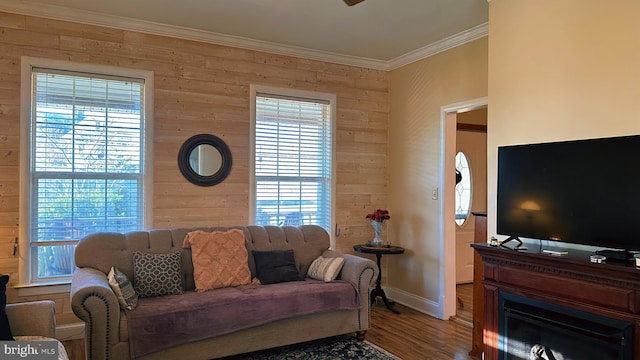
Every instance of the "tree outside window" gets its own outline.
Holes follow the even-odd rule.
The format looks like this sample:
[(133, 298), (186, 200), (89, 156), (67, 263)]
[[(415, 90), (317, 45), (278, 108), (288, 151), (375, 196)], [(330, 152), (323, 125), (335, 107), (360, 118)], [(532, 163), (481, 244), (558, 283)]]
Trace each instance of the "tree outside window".
[(70, 276), (74, 268), (73, 253), (78, 240), (91, 233), (101, 231), (125, 232), (144, 228), (143, 186), (145, 153), (144, 148), (144, 80), (38, 68), (33, 68), (30, 123), (29, 190), (30, 201), (28, 234), (31, 260), (31, 281), (35, 282)]

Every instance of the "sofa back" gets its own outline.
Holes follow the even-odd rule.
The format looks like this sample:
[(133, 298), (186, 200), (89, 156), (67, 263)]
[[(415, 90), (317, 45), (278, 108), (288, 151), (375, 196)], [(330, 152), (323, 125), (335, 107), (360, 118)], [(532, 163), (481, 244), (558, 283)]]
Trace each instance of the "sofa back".
[(138, 231), (123, 234), (110, 232), (94, 233), (80, 240), (76, 247), (75, 254), (75, 263), (77, 267), (90, 267), (108, 274), (113, 265), (130, 279), (133, 279), (133, 251), (161, 254), (180, 251), (182, 260), (183, 284), (184, 291), (194, 290), (193, 265), (191, 258), (191, 249), (182, 249), (184, 237), (191, 231), (200, 230), (209, 232), (214, 231), (226, 231), (230, 229), (239, 229), (243, 231), (247, 240), (246, 245), (249, 256), (249, 266), (252, 276), (256, 277), (255, 264), (251, 250), (265, 251), (293, 249), (297, 267), (301, 276), (305, 276), (310, 263), (330, 247), (329, 233), (321, 227), (314, 225), (303, 225), (299, 227), (253, 226), (240, 227), (186, 228)]

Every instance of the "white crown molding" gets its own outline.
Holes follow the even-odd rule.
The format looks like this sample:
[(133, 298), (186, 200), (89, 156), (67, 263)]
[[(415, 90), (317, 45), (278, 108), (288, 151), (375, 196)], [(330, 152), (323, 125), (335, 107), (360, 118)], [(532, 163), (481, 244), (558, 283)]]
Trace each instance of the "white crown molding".
[(269, 42), (205, 31), (134, 19), (45, 4), (39, 4), (22, 0), (0, 0), (0, 11), (97, 26), (101, 26), (125, 30), (215, 44), (302, 58), (360, 67), (389, 71), (447, 50), (487, 35), (488, 27), (486, 23), (413, 51), (389, 61), (353, 56)]
[(409, 64), (429, 57), (456, 47), (483, 37), (488, 36), (488, 23), (484, 23), (465, 31), (458, 33), (436, 42), (415, 50), (391, 60), (387, 64), (386, 70), (393, 70)]

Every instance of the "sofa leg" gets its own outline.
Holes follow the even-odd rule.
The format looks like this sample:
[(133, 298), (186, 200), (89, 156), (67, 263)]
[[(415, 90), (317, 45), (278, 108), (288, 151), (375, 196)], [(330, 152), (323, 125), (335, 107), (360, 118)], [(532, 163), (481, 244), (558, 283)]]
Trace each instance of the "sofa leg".
[(365, 339), (366, 334), (366, 330), (362, 331), (356, 331), (356, 337), (358, 341), (364, 341)]

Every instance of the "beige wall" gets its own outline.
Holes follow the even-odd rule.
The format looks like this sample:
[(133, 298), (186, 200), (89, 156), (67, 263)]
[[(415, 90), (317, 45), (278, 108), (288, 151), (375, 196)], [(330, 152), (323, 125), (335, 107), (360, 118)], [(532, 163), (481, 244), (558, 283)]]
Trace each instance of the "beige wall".
[(457, 123), (469, 124), (482, 125), (487, 125), (487, 116), (488, 110), (485, 106), (485, 108), (476, 109), (471, 111), (462, 112), (457, 114)]
[(456, 271), (452, 263), (450, 269), (444, 269), (441, 259), (440, 246), (442, 234), (440, 227), (441, 215), (441, 202), (444, 196), (449, 196), (453, 199), (454, 194), (440, 194), (439, 200), (431, 200), (431, 188), (440, 186), (442, 174), (441, 152), (443, 148), (443, 130), (441, 120), (441, 107), (452, 104), (487, 96), (487, 38), (485, 37), (390, 72), (390, 99), (391, 109), (389, 125), (389, 206), (392, 217), (388, 230), (393, 242), (406, 248), (407, 252), (403, 256), (390, 257), (387, 274), (390, 286), (418, 301), (437, 302), (444, 296), (440, 285), (441, 272)]
[[(337, 94), (336, 189), (336, 218), (342, 234), (336, 238), (336, 249), (352, 253), (352, 245), (365, 242), (373, 236), (373, 231), (364, 216), (373, 209), (386, 206), (387, 192), (388, 74), (383, 71), (334, 64), (113, 29), (56, 21), (0, 12), (0, 192), (0, 273), (11, 273), (10, 285), (18, 282), (18, 259), (12, 255), (14, 238), (19, 235), (18, 203), (28, 200), (18, 197), (19, 137), (20, 56), (30, 56), (118, 66), (155, 71), (154, 163), (153, 227), (160, 228), (187, 226), (247, 225), (249, 208), (249, 156), (250, 128), (249, 84), (259, 84), (333, 93)], [(233, 166), (230, 176), (218, 186), (204, 188), (190, 184), (180, 174), (177, 163), (177, 155), (180, 145), (191, 136), (200, 133), (210, 133), (221, 137), (230, 147), (233, 157)], [(15, 288), (8, 291), (9, 302), (25, 301), (37, 298), (51, 298), (57, 302), (59, 322), (75, 321), (70, 309), (68, 293), (47, 296), (19, 297)]]
[[(456, 152), (463, 151), (468, 158), (471, 169), (473, 182), (472, 201), (471, 212), (486, 212), (487, 206), (487, 171), (486, 152), (487, 132), (467, 131), (458, 130), (456, 134)], [(457, 123), (480, 125), (487, 125), (487, 118), (488, 108), (486, 107), (457, 114)], [(472, 224), (474, 220), (473, 214), (465, 223), (465, 225), (473, 228)]]
[(638, 101), (640, 92), (640, 23), (637, 18), (640, 13), (640, 2), (633, 0), (600, 1), (596, 0), (550, 0), (528, 1), (492, 0), (489, 5), (489, 55), (488, 180), (488, 236), (495, 235), (497, 147), (502, 145), (614, 136), (640, 133), (640, 122), (638, 118)]

